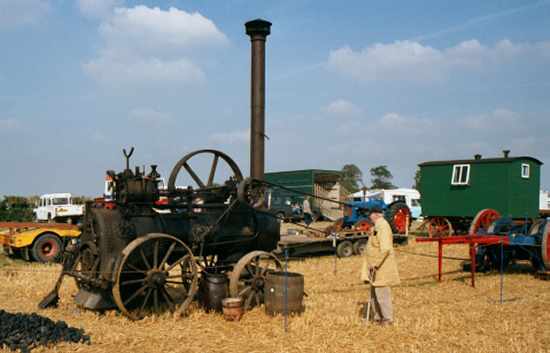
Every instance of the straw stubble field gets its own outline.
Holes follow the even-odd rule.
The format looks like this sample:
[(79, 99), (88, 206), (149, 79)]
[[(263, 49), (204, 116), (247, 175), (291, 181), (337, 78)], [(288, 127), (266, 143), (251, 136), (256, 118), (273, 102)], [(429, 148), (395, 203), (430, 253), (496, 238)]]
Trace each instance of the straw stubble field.
[[(479, 275), (476, 289), (470, 288), (468, 274), (457, 272), (445, 275), (443, 284), (435, 281), (436, 262), (434, 258), (412, 255), (402, 251), (435, 254), (434, 244), (412, 244), (398, 248), (397, 256), (402, 280), (402, 285), (393, 289), (396, 321), (393, 327), (366, 326), (357, 315), (361, 305), (366, 300), (368, 287), (359, 282), (358, 275), (362, 259), (358, 257), (339, 259), (334, 274), (334, 257), (313, 258), (290, 262), (290, 269), (305, 274), (307, 297), (305, 301), (307, 309), (303, 315), (291, 319), (288, 333), (284, 333), (282, 317), (268, 317), (261, 308), (247, 313), (239, 323), (225, 322), (221, 315), (207, 314), (194, 306), (189, 317), (177, 321), (168, 316), (148, 318), (139, 322), (132, 322), (112, 311), (102, 315), (76, 308), (71, 299), (76, 286), (70, 281), (63, 287), (60, 308), (44, 310), (40, 313), (56, 320), (64, 320), (72, 326), (84, 328), (92, 337), (92, 345), (61, 344), (50, 349), (55, 352), (279, 352), (534, 352), (550, 351), (550, 282), (539, 281), (527, 273), (518, 272), (505, 275), (504, 283), (504, 304), (499, 304), (499, 276), (495, 274)], [(32, 312), (43, 295), (54, 285), (58, 267), (33, 264), (13, 264), (1, 269), (0, 308), (13, 312)], [(446, 248), (446, 255), (465, 257), (468, 250), (460, 245)], [(460, 269), (460, 261), (445, 260), (444, 270), (450, 272)], [(39, 347), (35, 352), (51, 351)]]

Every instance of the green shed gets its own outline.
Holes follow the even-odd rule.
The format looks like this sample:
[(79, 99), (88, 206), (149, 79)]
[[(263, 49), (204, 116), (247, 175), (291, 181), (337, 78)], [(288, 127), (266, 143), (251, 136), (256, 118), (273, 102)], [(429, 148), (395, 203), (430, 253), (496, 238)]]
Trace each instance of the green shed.
[(504, 151), (504, 157), (498, 158), (486, 158), (476, 155), (474, 159), (462, 160), (431, 161), (419, 164), (420, 170), (420, 188), (423, 217), (445, 217), (451, 220), (455, 218), (473, 218), (480, 210), (489, 208), (497, 210), (501, 215), (516, 218), (534, 218), (538, 216), (539, 210), (540, 168), (543, 163), (537, 159), (529, 156), (512, 157), (508, 155), (509, 151)]
[[(307, 169), (305, 170), (299, 170), (272, 172), (265, 173), (264, 177), (266, 181), (283, 186), (294, 191), (311, 194), (338, 201), (343, 200), (347, 191), (341, 186), (340, 181), (342, 174), (340, 171), (315, 169)], [(312, 199), (312, 210), (319, 216), (333, 220), (342, 217), (343, 213), (343, 209), (339, 204), (327, 201), (323, 201), (318, 199)], [(272, 204), (282, 208), (283, 203), (292, 202), (302, 203), (304, 198), (302, 195), (294, 193), (290, 191), (274, 187), (271, 193)]]

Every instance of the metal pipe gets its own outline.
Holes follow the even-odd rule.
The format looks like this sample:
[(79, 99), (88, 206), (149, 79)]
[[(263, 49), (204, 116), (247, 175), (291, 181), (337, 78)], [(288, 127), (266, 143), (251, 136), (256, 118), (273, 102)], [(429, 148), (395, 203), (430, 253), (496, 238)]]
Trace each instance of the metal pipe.
[(250, 36), (251, 42), (251, 139), (250, 162), (250, 174), (251, 178), (263, 180), (265, 167), (265, 149), (264, 145), (265, 133), (265, 46), (266, 38), (270, 33), (271, 23), (261, 19), (257, 19), (245, 23), (246, 34)]

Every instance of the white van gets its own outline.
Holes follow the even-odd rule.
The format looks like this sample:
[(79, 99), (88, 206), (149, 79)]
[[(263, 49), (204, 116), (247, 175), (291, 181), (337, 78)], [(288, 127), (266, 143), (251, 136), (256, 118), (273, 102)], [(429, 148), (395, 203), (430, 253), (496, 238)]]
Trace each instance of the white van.
[(84, 213), (84, 205), (74, 205), (72, 202), (72, 195), (69, 193), (53, 193), (51, 194), (45, 194), (40, 197), (37, 207), (33, 211), (36, 220), (40, 222), (78, 223), (81, 219)]

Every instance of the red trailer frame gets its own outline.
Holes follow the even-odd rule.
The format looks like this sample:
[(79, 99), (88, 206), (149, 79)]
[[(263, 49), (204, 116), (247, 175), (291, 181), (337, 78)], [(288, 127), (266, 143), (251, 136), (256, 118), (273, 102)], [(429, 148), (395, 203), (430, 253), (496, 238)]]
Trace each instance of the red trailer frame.
[(462, 244), (469, 244), (469, 252), (471, 263), (471, 285), (475, 288), (476, 257), (476, 247), (481, 244), (484, 245), (493, 245), (497, 244), (506, 245), (510, 244), (507, 236), (490, 234), (486, 235), (473, 234), (471, 235), (460, 235), (443, 237), (427, 238), (416, 238), (417, 242), (438, 242), (438, 281), (441, 282), (442, 278), (443, 245)]

